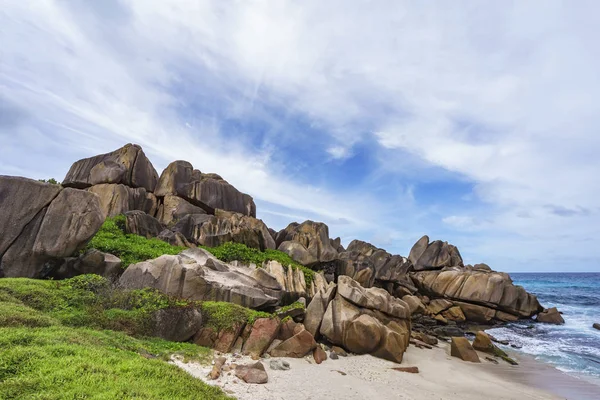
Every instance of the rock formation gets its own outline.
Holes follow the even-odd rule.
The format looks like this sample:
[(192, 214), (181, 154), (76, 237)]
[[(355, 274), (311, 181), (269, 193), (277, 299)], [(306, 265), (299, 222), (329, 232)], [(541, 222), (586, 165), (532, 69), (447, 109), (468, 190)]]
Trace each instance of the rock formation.
[(296, 261), (304, 265), (308, 266), (331, 262), (335, 260), (337, 256), (337, 251), (332, 246), (330, 241), (328, 228), (326, 224), (310, 221), (306, 221), (300, 224), (296, 223), (292, 223), (276, 235), (276, 244), (278, 249), (286, 253)]
[(43, 183), (24, 178), (0, 176), (0, 225), (3, 230), (0, 240), (0, 276), (39, 278), (50, 276), (63, 264), (64, 258), (72, 255), (83, 248), (100, 227), (104, 219), (98, 196), (88, 192), (58, 185)]
[(409, 259), (412, 264), (415, 271), (432, 270), (455, 266), (463, 266), (463, 260), (458, 250), (455, 246), (439, 240), (429, 243), (429, 237), (425, 235), (415, 243), (409, 254)]
[(554, 324), (558, 325), (566, 323), (565, 322), (559, 311), (558, 311), (556, 307), (552, 307), (543, 311), (538, 314), (536, 320), (539, 322)]
[[(383, 289), (377, 288), (365, 289), (357, 282), (346, 276), (339, 276), (335, 297), (328, 304), (318, 331), (333, 344), (340, 345), (349, 350), (358, 354), (371, 354), (375, 356), (397, 362), (401, 362), (404, 353), (409, 343), (411, 326), (409, 306), (401, 300), (393, 297)], [(322, 302), (322, 299), (315, 298), (316, 301)]]

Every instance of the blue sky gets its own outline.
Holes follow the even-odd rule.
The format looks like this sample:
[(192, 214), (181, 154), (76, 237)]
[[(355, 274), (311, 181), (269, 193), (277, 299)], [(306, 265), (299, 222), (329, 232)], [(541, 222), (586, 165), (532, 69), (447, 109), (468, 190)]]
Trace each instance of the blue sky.
[(216, 172), (256, 200), (258, 217), (277, 230), (291, 222), (311, 219), (328, 223), (332, 237), (340, 236), (346, 245), (356, 237), (404, 256), (423, 233), (458, 245), (467, 263), (486, 262), (499, 271), (600, 271), (600, 246), (595, 245), (600, 232), (600, 109), (600, 6), (594, 1), (454, 2), (350, 1), (168, 1), (4, 0), (0, 18), (0, 174), (62, 179), (74, 160), (115, 149), (129, 142), (141, 144), (159, 172), (172, 160), (185, 159), (204, 172)]

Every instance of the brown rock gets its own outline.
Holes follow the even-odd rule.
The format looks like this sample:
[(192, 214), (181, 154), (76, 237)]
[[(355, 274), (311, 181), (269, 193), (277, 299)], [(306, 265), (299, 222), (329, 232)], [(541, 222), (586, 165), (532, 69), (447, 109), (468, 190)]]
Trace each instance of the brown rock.
[(282, 323), (278, 334), (277, 339), (284, 341), (292, 337), (295, 333), (294, 334), (295, 329), (299, 324), (295, 322), (290, 318), (283, 322)]
[(325, 312), (329, 304), (333, 299), (336, 293), (336, 286), (331, 286), (327, 291), (318, 293), (312, 300), (307, 307), (304, 322), (306, 329), (315, 337), (318, 335)]
[(332, 346), (331, 351), (336, 353), (338, 355), (343, 357), (347, 357), (348, 354), (347, 353), (344, 349), (338, 346)]
[(431, 315), (436, 315), (446, 310), (447, 310), (453, 306), (453, 303), (445, 299), (433, 299), (435, 300), (431, 300), (427, 307), (427, 313)]
[(173, 195), (166, 195), (163, 199), (157, 211), (157, 218), (163, 225), (171, 226), (178, 222), (179, 220), (187, 215), (194, 214), (206, 214), (206, 211), (200, 207), (195, 206), (180, 197)]
[(220, 357), (216, 359), (210, 374), (210, 378), (211, 380), (215, 380), (219, 378), (221, 374), (223, 365), (224, 365), (226, 361), (226, 357)]
[(310, 221), (306, 221), (301, 224), (293, 223), (277, 234), (276, 241), (279, 250), (285, 252), (295, 260), (304, 265), (310, 265), (333, 261), (339, 253), (331, 246), (327, 224)]
[(518, 320), (519, 318), (518, 316), (500, 311), (496, 311), (495, 318), (496, 319), (500, 321), (507, 322), (513, 322)]
[(494, 317), (497, 312), (493, 309), (486, 307), (473, 304), (466, 303), (460, 302), (455, 302), (461, 309), (464, 314), (465, 318), (470, 321), (480, 323), (489, 323)]
[(402, 296), (402, 300), (407, 303), (410, 309), (411, 314), (422, 313), (424, 312), (425, 308), (424, 304), (421, 301), (417, 296), (410, 295)]
[(99, 197), (100, 205), (105, 216), (112, 217), (129, 211), (138, 210), (146, 213), (152, 215), (156, 212), (157, 206), (157, 200), (155, 196), (144, 188), (134, 188), (121, 184), (100, 184), (92, 186), (87, 191), (97, 194)]
[(419, 371), (418, 367), (414, 366), (410, 367), (398, 367), (392, 368), (393, 370), (401, 372), (414, 373), (419, 373)]
[(316, 363), (319, 364), (320, 364), (327, 359), (327, 355), (325, 351), (319, 346), (318, 346), (314, 349), (313, 353), (313, 357)]
[(494, 346), (492, 342), (490, 337), (486, 333), (482, 331), (478, 331), (476, 334), (476, 338), (473, 342), (473, 348), (480, 351), (487, 352), (489, 353), (493, 351)]
[(433, 336), (428, 335), (422, 332), (412, 331), (411, 333), (411, 337), (432, 346), (438, 344), (438, 339)]
[(263, 364), (260, 362), (254, 364), (244, 365), (240, 365), (236, 366), (235, 371), (235, 375), (242, 380), (247, 383), (258, 384), (263, 384), (268, 382), (268, 376), (265, 369)]
[(565, 322), (560, 313), (555, 306), (551, 308), (539, 313), (536, 318), (538, 322), (554, 324), (564, 324)]
[(318, 346), (313, 337), (307, 330), (303, 329), (302, 330), (289, 339), (282, 342), (270, 352), (270, 355), (274, 357), (284, 357), (301, 358), (316, 348)]
[(451, 337), (451, 356), (460, 358), (464, 361), (479, 363), (480, 361), (479, 357), (468, 340), (463, 337)]
[(242, 330), (245, 324), (236, 324), (230, 328), (220, 331), (215, 341), (214, 348), (217, 351), (224, 353), (229, 353), (232, 349)]
[(411, 250), (409, 257), (415, 271), (432, 270), (441, 269), (445, 267), (458, 266), (463, 266), (463, 260), (457, 248), (447, 242), (437, 241), (429, 243), (429, 238), (424, 236), (418, 240)]
[(259, 318), (254, 323), (250, 334), (243, 347), (243, 353), (260, 357), (276, 337), (279, 331), (280, 320), (273, 318)]
[(204, 347), (213, 348), (217, 338), (218, 334), (215, 330), (209, 327), (204, 327), (198, 331), (194, 336), (193, 341), (196, 345)]
[(451, 321), (459, 322), (463, 322), (467, 319), (466, 318), (462, 310), (459, 306), (453, 306), (447, 310), (442, 312), (442, 316), (448, 320)]

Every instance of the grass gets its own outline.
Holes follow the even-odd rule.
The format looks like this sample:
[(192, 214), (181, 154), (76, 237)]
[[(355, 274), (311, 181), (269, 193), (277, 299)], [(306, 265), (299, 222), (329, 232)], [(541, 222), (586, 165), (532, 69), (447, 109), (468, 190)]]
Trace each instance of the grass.
[(113, 288), (106, 279), (95, 275), (84, 275), (62, 281), (48, 281), (19, 278), (0, 278), (0, 399), (228, 399), (218, 388), (210, 387), (176, 367), (165, 362), (174, 354), (188, 361), (208, 362), (212, 354), (211, 350), (189, 343), (178, 343), (145, 336), (151, 330), (152, 312), (161, 309), (175, 307), (200, 307), (199, 303), (169, 297), (150, 289), (125, 291)]
[(274, 316), (268, 313), (252, 310), (232, 303), (222, 302), (216, 302), (206, 301), (201, 304), (202, 313), (204, 320), (204, 326), (211, 328), (215, 331), (230, 329), (236, 325), (240, 325), (245, 323), (249, 324), (253, 324), (256, 319), (261, 318), (271, 318)]
[(174, 353), (182, 353), (191, 359), (204, 360), (211, 355), (209, 350), (190, 344), (174, 343), (156, 339), (137, 339), (118, 332), (56, 326), (31, 328), (0, 328), (0, 398), (5, 399), (204, 399), (229, 399), (220, 389), (207, 385), (163, 360)]
[(184, 247), (174, 246), (161, 240), (154, 238), (149, 239), (138, 235), (125, 233), (125, 222), (126, 218), (123, 214), (111, 218), (107, 218), (100, 229), (87, 245), (87, 249), (96, 249), (100, 251), (113, 254), (121, 259), (123, 268), (125, 268), (132, 264), (151, 259), (167, 254), (174, 255), (178, 254), (186, 248)]
[(271, 261), (277, 261), (285, 267), (291, 267), (295, 269), (299, 269), (303, 272), (307, 286), (313, 281), (315, 272), (309, 268), (300, 264), (291, 258), (288, 254), (278, 250), (268, 249), (264, 251), (257, 249), (248, 247), (243, 244), (229, 242), (213, 248), (207, 247), (203, 247), (217, 258), (225, 262), (230, 262), (235, 260), (247, 263), (253, 263), (258, 266), (262, 266), (264, 262)]

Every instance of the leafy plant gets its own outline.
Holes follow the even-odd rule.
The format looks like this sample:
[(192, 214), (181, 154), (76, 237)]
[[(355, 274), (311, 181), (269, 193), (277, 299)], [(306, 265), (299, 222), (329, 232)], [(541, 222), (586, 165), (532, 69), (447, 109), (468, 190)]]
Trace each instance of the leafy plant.
[(51, 179), (39, 179), (38, 181), (40, 182), (54, 184), (56, 185), (59, 184), (54, 178), (49, 178)]
[(244, 323), (252, 324), (257, 318), (271, 318), (274, 316), (268, 313), (252, 310), (232, 303), (222, 302), (216, 302), (206, 301), (201, 304), (201, 309), (205, 320), (204, 325), (218, 331), (231, 328)]

